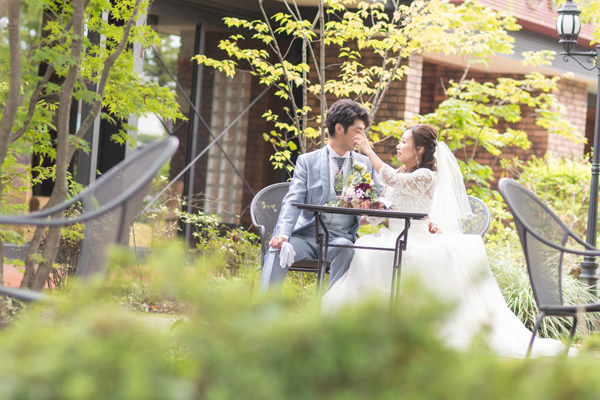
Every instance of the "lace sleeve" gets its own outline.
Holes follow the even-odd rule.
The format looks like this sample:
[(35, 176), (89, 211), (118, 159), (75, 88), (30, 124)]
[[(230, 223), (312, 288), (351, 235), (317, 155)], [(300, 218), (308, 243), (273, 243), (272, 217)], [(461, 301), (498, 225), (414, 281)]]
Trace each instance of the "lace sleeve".
[(387, 164), (384, 164), (379, 173), (379, 177), (384, 184), (393, 188), (399, 192), (413, 196), (428, 195), (431, 190), (435, 187), (434, 176), (429, 169), (423, 168), (417, 170), (411, 173), (399, 173)]

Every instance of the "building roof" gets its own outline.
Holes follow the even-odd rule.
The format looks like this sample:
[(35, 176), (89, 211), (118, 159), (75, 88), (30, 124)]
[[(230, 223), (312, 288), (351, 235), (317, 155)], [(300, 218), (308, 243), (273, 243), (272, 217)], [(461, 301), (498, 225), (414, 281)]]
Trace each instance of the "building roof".
[[(528, 30), (552, 37), (558, 38), (555, 25), (558, 14), (558, 9), (552, 0), (478, 0), (479, 4), (489, 7), (496, 11), (503, 11), (517, 18), (519, 25)], [(590, 24), (583, 24), (581, 33), (579, 37), (579, 45), (588, 46), (593, 37), (594, 26)], [(463, 3), (464, 0), (450, 0), (454, 3)]]

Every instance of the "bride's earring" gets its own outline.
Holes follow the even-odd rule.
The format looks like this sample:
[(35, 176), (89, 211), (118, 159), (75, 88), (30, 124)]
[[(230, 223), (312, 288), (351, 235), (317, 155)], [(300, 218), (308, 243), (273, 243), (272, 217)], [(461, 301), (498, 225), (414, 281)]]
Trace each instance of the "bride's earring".
[(419, 165), (419, 161), (418, 152), (416, 155), (416, 165), (418, 166)]

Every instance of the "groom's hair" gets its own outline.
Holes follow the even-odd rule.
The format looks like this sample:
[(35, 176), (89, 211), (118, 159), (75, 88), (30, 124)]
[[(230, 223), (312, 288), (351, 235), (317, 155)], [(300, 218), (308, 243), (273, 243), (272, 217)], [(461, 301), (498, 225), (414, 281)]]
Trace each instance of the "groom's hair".
[(357, 102), (347, 99), (337, 100), (328, 110), (325, 123), (327, 127), (330, 139), (334, 137), (336, 133), (335, 131), (335, 127), (339, 122), (344, 128), (345, 133), (352, 124), (358, 119), (362, 120), (367, 128), (370, 124), (370, 118), (367, 109)]

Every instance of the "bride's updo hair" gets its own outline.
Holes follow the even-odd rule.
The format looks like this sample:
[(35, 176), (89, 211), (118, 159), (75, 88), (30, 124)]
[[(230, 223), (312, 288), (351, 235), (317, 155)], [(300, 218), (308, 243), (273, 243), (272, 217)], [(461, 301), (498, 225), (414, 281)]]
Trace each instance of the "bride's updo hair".
[(406, 129), (411, 130), (416, 150), (420, 147), (424, 149), (423, 154), (418, 156), (418, 164), (413, 168), (411, 172), (420, 168), (427, 168), (433, 171), (437, 171), (436, 160), (434, 156), (437, 146), (437, 138), (438, 136), (437, 131), (433, 126), (426, 124), (416, 124)]

